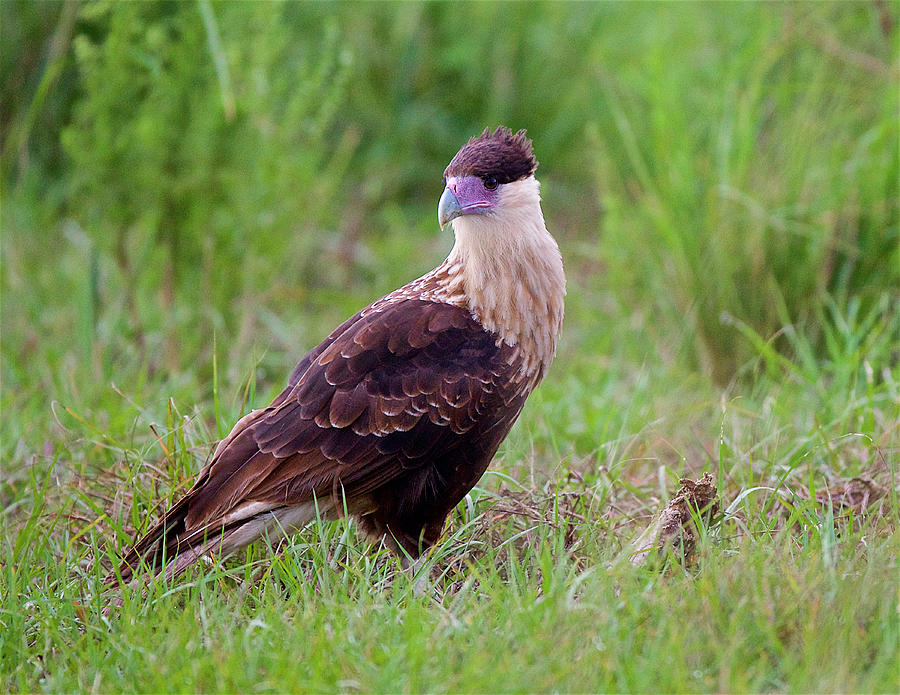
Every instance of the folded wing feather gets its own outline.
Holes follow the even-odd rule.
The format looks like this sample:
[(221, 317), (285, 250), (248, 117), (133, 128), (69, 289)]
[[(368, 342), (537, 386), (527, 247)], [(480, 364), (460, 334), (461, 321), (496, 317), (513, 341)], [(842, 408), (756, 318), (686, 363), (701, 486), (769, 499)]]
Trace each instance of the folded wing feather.
[(406, 471), (420, 467), (488, 432), (492, 443), (474, 448), (491, 456), (513, 422), (534, 382), (523, 374), (517, 349), (500, 343), (459, 306), (407, 298), (358, 313), (335, 330), (322, 344), (308, 353), (292, 373), (287, 388), (268, 406), (241, 419), (199, 475), (196, 484), (165, 518), (166, 529), (155, 528), (135, 546), (130, 562), (158, 551), (160, 537), (170, 553), (181, 551), (179, 543), (211, 532), (249, 513), (303, 504), (332, 495), (337, 491), (351, 501), (394, 481)]

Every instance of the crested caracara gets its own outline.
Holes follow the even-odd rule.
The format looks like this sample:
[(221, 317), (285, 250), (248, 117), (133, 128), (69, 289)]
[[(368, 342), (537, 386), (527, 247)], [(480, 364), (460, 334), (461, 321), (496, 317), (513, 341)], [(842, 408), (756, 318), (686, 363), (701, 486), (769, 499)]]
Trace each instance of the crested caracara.
[(141, 566), (173, 578), (203, 555), (227, 556), (264, 535), (296, 532), (318, 516), (329, 520), (350, 513), (369, 536), (382, 540), (403, 559), (417, 557), (437, 541), (449, 512), (476, 484), (553, 359), (564, 310), (565, 281), (559, 248), (546, 228), (541, 208), (535, 158), (525, 133), (501, 127), (473, 138), (457, 153), (444, 172), (445, 187), (438, 206), (439, 224), (451, 223), (456, 241), (447, 259), (434, 270), (378, 300), (344, 322), (298, 363), (283, 391), (270, 404), (241, 418), (201, 471), (194, 485), (125, 556), (119, 578), (128, 583)]

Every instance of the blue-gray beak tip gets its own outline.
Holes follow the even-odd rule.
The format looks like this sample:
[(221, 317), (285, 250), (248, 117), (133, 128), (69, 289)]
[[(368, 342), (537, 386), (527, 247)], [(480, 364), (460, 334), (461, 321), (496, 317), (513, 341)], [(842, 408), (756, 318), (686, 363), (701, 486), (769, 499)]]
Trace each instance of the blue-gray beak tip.
[(438, 211), (438, 215), (439, 223), (442, 229), (449, 222), (462, 214), (462, 209), (454, 193), (447, 186), (444, 190), (439, 202)]

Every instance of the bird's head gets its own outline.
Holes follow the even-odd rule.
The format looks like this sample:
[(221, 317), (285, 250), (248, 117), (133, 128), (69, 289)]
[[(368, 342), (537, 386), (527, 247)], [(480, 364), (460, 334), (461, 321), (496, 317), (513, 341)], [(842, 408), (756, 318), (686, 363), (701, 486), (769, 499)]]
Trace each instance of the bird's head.
[(504, 209), (504, 200), (509, 199), (515, 184), (528, 180), (534, 181), (533, 176), (538, 164), (533, 154), (531, 141), (526, 137), (525, 129), (514, 133), (509, 129), (501, 126), (492, 132), (487, 127), (479, 136), (471, 138), (467, 144), (460, 149), (445, 170), (444, 175), (445, 188), (439, 202), (438, 216), (441, 227), (461, 216), (476, 215), (491, 217)]

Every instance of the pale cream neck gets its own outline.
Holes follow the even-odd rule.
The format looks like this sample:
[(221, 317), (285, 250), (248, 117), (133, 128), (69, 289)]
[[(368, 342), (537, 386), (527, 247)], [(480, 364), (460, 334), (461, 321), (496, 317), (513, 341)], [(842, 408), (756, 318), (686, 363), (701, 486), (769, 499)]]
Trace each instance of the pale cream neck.
[(438, 270), (444, 286), (455, 299), (459, 298), (486, 329), (496, 333), (501, 341), (509, 345), (518, 345), (524, 353), (527, 372), (544, 371), (554, 357), (564, 312), (565, 278), (558, 245), (546, 228), (540, 205), (539, 183), (532, 177), (503, 186), (495, 212), (487, 215), (463, 215), (452, 221), (456, 241), (447, 259)]

